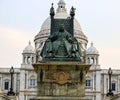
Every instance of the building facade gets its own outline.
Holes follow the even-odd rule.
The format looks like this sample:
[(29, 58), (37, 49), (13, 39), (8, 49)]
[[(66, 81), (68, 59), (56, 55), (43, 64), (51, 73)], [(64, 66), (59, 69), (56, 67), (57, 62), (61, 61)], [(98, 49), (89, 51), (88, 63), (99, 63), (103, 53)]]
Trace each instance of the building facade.
[[(34, 43), (35, 41), (35, 47), (32, 46), (30, 42), (28, 44), (23, 51), (22, 56), (23, 56), (22, 61), (21, 67), (19, 68), (15, 68), (13, 79), (13, 91), (15, 92), (18, 99), (19, 100), (28, 100), (31, 98), (35, 97), (37, 94), (37, 77), (36, 73), (33, 68), (32, 64), (36, 62), (36, 53), (40, 53), (42, 49), (46, 39), (47, 39), (50, 33), (50, 17), (48, 17), (43, 23), (39, 33), (35, 36)], [(86, 93), (86, 97), (87, 97), (91, 100), (104, 100), (108, 91), (109, 91), (109, 80), (108, 69), (101, 69), (101, 67), (99, 61), (99, 55), (100, 55), (98, 51), (94, 46), (92, 42), (91, 45), (89, 48), (87, 48), (88, 40), (87, 36), (85, 36), (77, 19), (74, 19), (74, 33), (79, 43), (79, 45), (82, 51), (82, 62), (84, 62), (87, 64), (91, 64), (91, 67), (86, 77), (86, 90), (85, 88)], [(0, 68), (0, 94), (2, 94), (6, 95), (10, 88), (11, 78), (10, 76), (9, 69), (7, 68)], [(114, 70), (113, 68), (113, 73), (111, 79), (111, 87), (114, 94), (113, 99), (114, 100), (119, 100), (120, 86), (120, 70)], [(65, 7), (66, 3), (62, 0), (60, 0), (58, 3), (58, 9), (57, 7), (55, 18), (62, 18), (60, 19), (68, 18), (69, 16)], [(37, 58), (40, 60), (43, 58)]]

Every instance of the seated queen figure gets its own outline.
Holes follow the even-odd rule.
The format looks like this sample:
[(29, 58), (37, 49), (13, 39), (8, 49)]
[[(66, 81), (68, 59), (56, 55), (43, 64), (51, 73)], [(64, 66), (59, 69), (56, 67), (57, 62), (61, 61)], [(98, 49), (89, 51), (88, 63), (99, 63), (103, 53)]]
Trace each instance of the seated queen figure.
[(56, 57), (57, 60), (75, 60), (76, 57), (78, 61), (79, 59), (80, 61), (81, 52), (79, 47), (78, 42), (74, 36), (73, 36), (64, 29), (63, 25), (60, 25), (59, 30), (56, 32), (51, 34), (46, 41), (41, 53), (41, 55), (43, 58), (44, 59), (48, 59), (48, 57), (50, 61), (53, 57), (54, 61)]

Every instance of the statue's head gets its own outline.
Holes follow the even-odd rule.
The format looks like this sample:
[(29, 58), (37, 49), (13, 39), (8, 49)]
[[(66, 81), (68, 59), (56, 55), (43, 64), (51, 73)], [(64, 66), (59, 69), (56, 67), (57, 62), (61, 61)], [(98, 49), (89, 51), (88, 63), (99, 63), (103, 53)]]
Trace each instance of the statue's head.
[(59, 32), (64, 32), (64, 25), (60, 25), (59, 30)]

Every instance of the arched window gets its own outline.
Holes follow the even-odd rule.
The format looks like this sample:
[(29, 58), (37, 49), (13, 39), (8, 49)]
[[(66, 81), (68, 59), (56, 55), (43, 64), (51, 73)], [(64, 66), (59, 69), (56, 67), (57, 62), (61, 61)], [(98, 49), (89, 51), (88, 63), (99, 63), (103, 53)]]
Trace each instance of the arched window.
[(27, 59), (27, 63), (30, 64), (31, 62), (31, 58), (29, 56)]
[(31, 88), (35, 88), (36, 86), (36, 81), (35, 76), (31, 76), (29, 80), (29, 87)]
[(32, 63), (34, 63), (34, 57), (32, 57)]
[(90, 63), (90, 58), (88, 56), (87, 61), (89, 65)]
[(91, 58), (90, 60), (90, 64), (94, 64), (94, 58)]

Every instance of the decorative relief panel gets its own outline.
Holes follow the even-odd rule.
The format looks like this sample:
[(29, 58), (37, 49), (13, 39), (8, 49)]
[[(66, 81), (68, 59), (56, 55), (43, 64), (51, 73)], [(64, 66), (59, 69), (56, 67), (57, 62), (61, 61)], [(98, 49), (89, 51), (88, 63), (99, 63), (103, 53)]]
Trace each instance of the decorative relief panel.
[(57, 83), (61, 85), (62, 85), (66, 83), (71, 83), (71, 81), (70, 74), (66, 72), (55, 72), (51, 74), (52, 83), (53, 82)]

